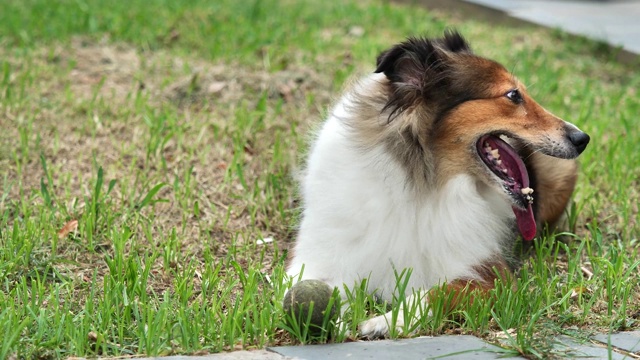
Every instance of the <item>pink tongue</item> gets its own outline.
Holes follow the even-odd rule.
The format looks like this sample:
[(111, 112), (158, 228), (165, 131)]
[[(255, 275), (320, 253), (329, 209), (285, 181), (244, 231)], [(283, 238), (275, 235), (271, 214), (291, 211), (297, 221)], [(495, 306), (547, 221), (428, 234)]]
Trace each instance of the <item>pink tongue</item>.
[(530, 203), (525, 211), (516, 207), (512, 207), (516, 218), (519, 230), (525, 240), (528, 241), (532, 240), (536, 234), (536, 225), (531, 204)]

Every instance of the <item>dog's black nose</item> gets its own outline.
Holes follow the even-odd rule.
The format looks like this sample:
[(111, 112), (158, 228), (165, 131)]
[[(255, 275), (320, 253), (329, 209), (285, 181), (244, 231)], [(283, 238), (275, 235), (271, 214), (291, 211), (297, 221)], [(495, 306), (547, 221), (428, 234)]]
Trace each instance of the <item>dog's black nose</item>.
[(569, 132), (568, 137), (570, 141), (575, 147), (578, 154), (582, 153), (588, 144), (590, 140), (590, 139), (589, 135), (579, 130), (576, 130)]

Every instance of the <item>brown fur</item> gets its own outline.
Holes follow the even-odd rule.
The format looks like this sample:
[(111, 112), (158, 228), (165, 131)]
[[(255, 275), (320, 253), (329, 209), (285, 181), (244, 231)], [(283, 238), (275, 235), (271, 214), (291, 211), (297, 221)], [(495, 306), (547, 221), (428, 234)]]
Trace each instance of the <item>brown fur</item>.
[(474, 267), (481, 280), (456, 279), (446, 284), (445, 288), (434, 289), (429, 293), (429, 297), (442, 296), (448, 300), (446, 309), (443, 309), (444, 313), (449, 313), (456, 309), (466, 307), (475, 301), (477, 296), (486, 297), (494, 287), (496, 280), (507, 282), (511, 280), (513, 276), (507, 263), (503, 258)]
[(531, 167), (535, 172), (536, 183), (535, 187), (538, 194), (536, 198), (537, 209), (536, 214), (536, 218), (539, 225), (539, 231), (543, 230), (545, 224), (552, 231), (562, 227), (560, 223), (571, 197), (577, 180), (577, 162), (573, 160), (560, 159), (547, 156), (539, 153), (534, 153), (530, 158)]

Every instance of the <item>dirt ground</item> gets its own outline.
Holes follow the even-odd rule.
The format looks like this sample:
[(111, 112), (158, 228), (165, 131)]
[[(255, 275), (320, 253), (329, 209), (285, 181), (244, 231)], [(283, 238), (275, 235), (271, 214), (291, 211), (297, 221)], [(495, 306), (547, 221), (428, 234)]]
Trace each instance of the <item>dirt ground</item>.
[[(10, 80), (16, 93), (21, 92), (23, 99), (5, 108), (0, 125), (5, 130), (1, 136), (0, 167), (5, 168), (5, 184), (12, 184), (0, 204), (0, 208), (16, 206), (21, 198), (34, 205), (42, 205), (41, 182), (46, 183), (60, 211), (51, 227), (59, 236), (58, 253), (72, 262), (57, 266), (61, 272), (87, 282), (96, 267), (101, 275), (108, 271), (101, 254), (113, 251), (108, 230), (103, 228), (95, 246), (100, 252), (88, 254), (82, 250), (86, 236), (76, 222), (88, 212), (98, 167), (104, 168), (104, 184), (116, 179), (116, 184), (105, 203), (116, 227), (127, 223), (131, 208), (156, 184), (166, 183), (155, 197), (165, 200), (147, 208), (140, 213), (151, 222), (151, 234), (145, 235), (140, 227), (135, 250), (143, 252), (162, 245), (174, 229), (178, 234), (181, 252), (199, 258), (205, 248), (223, 258), (230, 248), (262, 237), (275, 239), (280, 250), (288, 248), (295, 231), (291, 216), (272, 213), (277, 207), (288, 213), (296, 210), (294, 176), (308, 131), (330, 102), (332, 78), (321, 76), (309, 68), (289, 68), (273, 72), (227, 63), (213, 63), (161, 51), (147, 52), (124, 45), (113, 45), (107, 41), (96, 43), (78, 38), (68, 46), (54, 46), (15, 56), (4, 52), (12, 71)], [(266, 271), (273, 263), (274, 249), (272, 245), (261, 259)], [(168, 285), (168, 278), (150, 284), (160, 293)], [(244, 186), (232, 168), (237, 163), (243, 166)], [(51, 185), (44, 171), (41, 153), (51, 176)], [(264, 119), (258, 124), (253, 123), (255, 118)], [(40, 256), (47, 258), (44, 247)]]

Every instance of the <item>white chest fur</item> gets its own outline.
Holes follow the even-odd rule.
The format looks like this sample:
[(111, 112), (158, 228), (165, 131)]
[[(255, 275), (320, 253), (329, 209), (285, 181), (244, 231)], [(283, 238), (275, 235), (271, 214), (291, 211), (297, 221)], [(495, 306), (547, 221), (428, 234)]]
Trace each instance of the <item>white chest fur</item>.
[(450, 178), (442, 188), (418, 197), (406, 180), (406, 173), (394, 159), (386, 153), (383, 145), (371, 150), (364, 150), (356, 145), (351, 130), (344, 126), (345, 104), (339, 104), (325, 124), (312, 148), (302, 186), (304, 212), (294, 253), (288, 272), (292, 276), (298, 275), (304, 263), (303, 279), (320, 279), (341, 289), (343, 284), (351, 286), (365, 278), (369, 278), (369, 290), (376, 289), (382, 298), (390, 299), (396, 284), (395, 270), (412, 269), (409, 288), (429, 288), (445, 281), (461, 278), (475, 279), (473, 267), (489, 260), (501, 251), (501, 241), (510, 234), (513, 215), (510, 207), (493, 191), (480, 191), (475, 179), (462, 173)]

